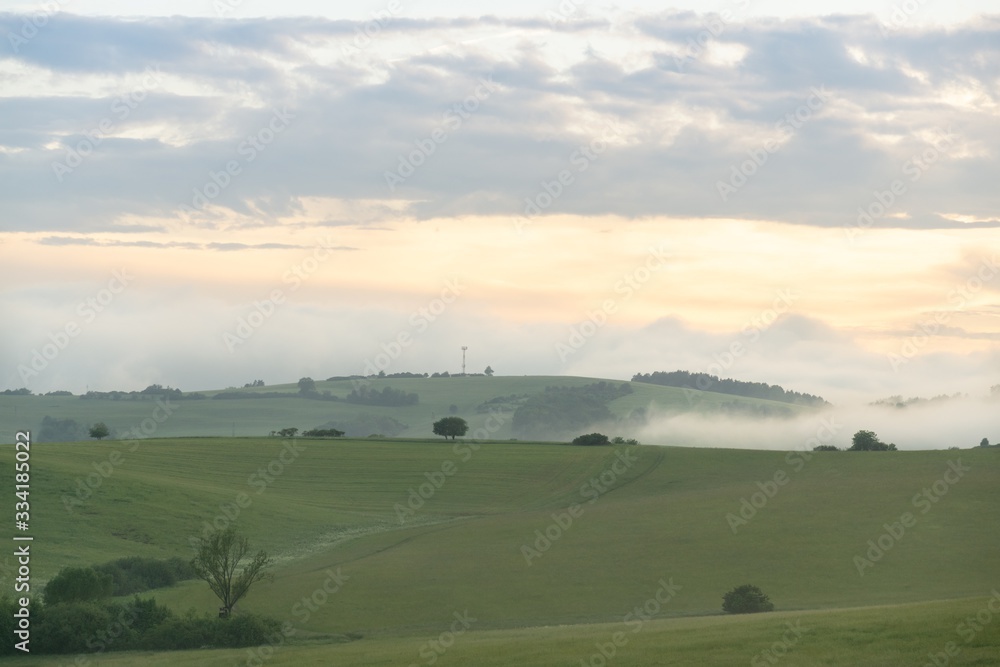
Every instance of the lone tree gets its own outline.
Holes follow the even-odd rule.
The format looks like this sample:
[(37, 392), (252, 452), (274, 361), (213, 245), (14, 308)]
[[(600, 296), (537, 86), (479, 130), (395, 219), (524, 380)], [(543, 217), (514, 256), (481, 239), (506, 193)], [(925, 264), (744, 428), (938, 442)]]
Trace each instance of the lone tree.
[(488, 365), (484, 371), (484, 374), (489, 377), (492, 377), (494, 374), (494, 370)]
[[(601, 446), (611, 444), (609, 438), (603, 434), (594, 432), (596, 433), (581, 435), (572, 440), (571, 444), (585, 446)], [(621, 443), (624, 444), (624, 439)]]
[(298, 389), (300, 394), (308, 394), (316, 392), (316, 383), (311, 377), (302, 377), (298, 382)]
[(990, 445), (988, 438), (984, 437), (981, 441), (980, 446), (983, 447), (989, 447)]
[(847, 451), (897, 451), (896, 444), (886, 444), (881, 441), (874, 432), (866, 430), (860, 430), (854, 434), (852, 441), (852, 445)]
[(108, 427), (102, 422), (94, 424), (89, 430), (89, 437), (100, 440), (105, 437), (109, 436), (110, 432)]
[(433, 423), (433, 433), (442, 436), (446, 438), (450, 437), (454, 440), (458, 436), (464, 436), (468, 430), (468, 424), (462, 417), (445, 417)]
[(772, 611), (775, 607), (766, 594), (757, 587), (747, 584), (736, 587), (724, 595), (723, 602), (723, 610), (728, 613), (736, 614), (766, 612)]
[(234, 605), (247, 594), (251, 586), (258, 581), (268, 576), (266, 569), (274, 562), (263, 549), (252, 555), (250, 551), (249, 540), (230, 527), (203, 540), (191, 565), (198, 577), (205, 580), (223, 604), (220, 610), (220, 617), (229, 617)]

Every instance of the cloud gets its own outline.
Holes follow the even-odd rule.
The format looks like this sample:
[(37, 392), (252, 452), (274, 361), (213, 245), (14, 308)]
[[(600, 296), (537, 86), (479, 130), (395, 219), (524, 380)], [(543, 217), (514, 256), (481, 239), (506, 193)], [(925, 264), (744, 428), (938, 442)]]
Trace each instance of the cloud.
[[(261, 250), (314, 249), (316, 245), (309, 245), (278, 243), (270, 243), (250, 244), (230, 242), (226, 243), (205, 243), (172, 241), (168, 242), (147, 241), (101, 240), (90, 238), (55, 236), (41, 238), (37, 242), (42, 245), (62, 246), (125, 247), (200, 250), (229, 251), (252, 250)], [(357, 250), (357, 248), (345, 246), (323, 246), (325, 250), (343, 251), (348, 250)]]
[[(242, 172), (212, 203), (218, 209), (273, 224), (297, 210), (303, 197), (380, 198), (401, 201), (418, 219), (443, 215), (516, 214), (564, 169), (574, 179), (543, 213), (737, 217), (822, 226), (847, 226), (897, 179), (907, 189), (875, 223), (879, 227), (958, 230), (994, 226), (991, 190), (998, 175), (992, 61), (998, 49), (995, 22), (944, 29), (900, 30), (885, 38), (871, 17), (750, 21), (727, 26), (711, 43), (738, 45), (746, 53), (736, 64), (721, 66), (684, 46), (705, 27), (706, 16), (689, 14), (639, 15), (633, 23), (489, 19), (486, 26), (503, 36), (497, 46), (468, 39), (470, 19), (395, 20), (355, 56), (342, 53), (360, 22), (288, 18), (233, 21), (183, 18), (122, 20), (61, 15), (20, 51), (0, 62), (37, 68), (56, 87), (70, 87), (71, 76), (96, 77), (98, 95), (41, 95), (23, 78), (3, 100), (0, 141), (9, 152), (0, 161), (0, 193), (10, 213), (1, 223), (7, 230), (89, 231), (109, 228), (125, 216), (176, 216), (230, 159), (241, 163)], [(59, 180), (52, 167), (81, 145), (109, 110), (126, 81), (153, 64), (163, 72), (163, 81), (127, 116), (76, 170)], [(263, 130), (276, 108), (296, 114), (287, 131), (247, 164), (239, 153), (241, 142)], [(394, 191), (384, 177), (427, 142), (436, 128), (447, 136)], [(633, 71), (585, 46), (627, 40), (650, 60)], [(454, 124), (443, 120), (489, 75), (500, 88)], [(930, 150), (932, 133), (950, 128), (956, 141), (915, 172), (912, 161)], [(612, 118), (621, 130), (583, 170), (578, 151), (597, 141)], [(829, 90), (829, 99), (801, 113), (814, 89)], [(567, 63), (555, 57), (547, 41), (565, 40)], [(4, 15), (0, 23), (11, 29), (20, 25), (19, 15)], [(723, 198), (718, 185), (736, 183), (736, 191)], [(771, 138), (781, 145), (772, 153), (761, 153)], [(966, 216), (971, 223), (943, 217), (944, 213)]]

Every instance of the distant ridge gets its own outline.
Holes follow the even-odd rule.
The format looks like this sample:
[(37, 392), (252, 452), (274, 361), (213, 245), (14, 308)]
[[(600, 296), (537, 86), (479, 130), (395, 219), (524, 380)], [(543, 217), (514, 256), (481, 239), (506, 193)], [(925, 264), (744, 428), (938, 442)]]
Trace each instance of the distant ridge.
[(650, 384), (699, 390), (775, 401), (798, 405), (815, 406), (830, 405), (826, 400), (818, 396), (786, 390), (779, 386), (755, 382), (748, 382), (731, 379), (721, 379), (714, 375), (677, 370), (672, 372), (664, 372), (660, 371), (647, 374), (638, 373), (632, 377), (632, 381)]

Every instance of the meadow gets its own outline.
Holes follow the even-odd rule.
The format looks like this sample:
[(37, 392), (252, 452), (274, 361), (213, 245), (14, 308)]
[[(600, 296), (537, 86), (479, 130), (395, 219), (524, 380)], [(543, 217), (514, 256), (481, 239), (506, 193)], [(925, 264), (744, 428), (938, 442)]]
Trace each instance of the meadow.
[[(962, 649), (947, 664), (995, 664), (1000, 651), (1000, 616), (966, 641), (956, 628), (984, 608), (999, 584), (1000, 533), (985, 528), (999, 523), (1000, 452), (995, 449), (894, 452), (781, 452), (648, 446), (580, 448), (560, 444), (488, 441), (297, 439), (292, 445), (276, 438), (154, 438), (130, 444), (117, 441), (45, 444), (32, 449), (32, 481), (35, 587), (64, 566), (98, 563), (126, 555), (191, 557), (191, 540), (210, 526), (233, 525), (276, 558), (273, 581), (259, 584), (238, 607), (289, 622), (295, 632), (265, 664), (466, 664), (580, 665), (620, 631), (626, 639), (611, 662), (632, 665), (677, 664), (748, 664), (798, 623), (809, 630), (786, 649), (785, 665), (917, 665), (952, 642)], [(247, 659), (246, 649), (159, 654), (106, 655), (92, 664), (233, 664)], [(752, 582), (771, 596), (777, 611), (751, 617), (722, 616), (721, 597), (731, 587)], [(203, 582), (190, 581), (152, 594), (175, 611), (213, 612), (218, 604)], [(454, 627), (456, 615), (476, 620), (441, 653), (429, 643)], [(673, 591), (649, 618), (634, 614), (666, 587)], [(2, 562), (3, 589), (10, 587), (13, 558)], [(3, 457), (0, 477), (13, 475), (11, 456)], [(899, 523), (906, 512), (913, 516), (908, 528)], [(64, 664), (50, 657), (32, 664)]]

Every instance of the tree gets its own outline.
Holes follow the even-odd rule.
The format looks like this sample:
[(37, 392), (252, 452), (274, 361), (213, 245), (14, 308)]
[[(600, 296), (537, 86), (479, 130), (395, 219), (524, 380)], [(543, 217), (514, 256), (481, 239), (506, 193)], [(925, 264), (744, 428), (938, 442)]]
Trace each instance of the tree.
[(302, 394), (314, 393), (316, 390), (316, 383), (312, 378), (308, 377), (303, 377), (298, 381), (298, 385), (299, 393)]
[(249, 541), (245, 536), (239, 535), (232, 527), (222, 531), (216, 532), (206, 539), (202, 540), (195, 558), (191, 561), (191, 565), (198, 577), (205, 580), (222, 603), (219, 616), (228, 617), (236, 603), (246, 595), (253, 584), (268, 576), (266, 569), (274, 562), (263, 549), (251, 556)]
[(981, 441), (980, 446), (983, 447), (989, 447), (990, 445), (988, 438), (984, 437)]
[(896, 444), (886, 444), (881, 441), (874, 432), (866, 430), (860, 430), (854, 434), (852, 441), (852, 445), (847, 451), (897, 451)]
[(449, 414), (453, 415), (457, 414), (459, 409), (457, 405), (452, 403), (449, 407)]
[(106, 437), (110, 434), (108, 427), (102, 422), (94, 424), (89, 430), (89, 437), (100, 440)]
[(488, 365), (484, 371), (484, 374), (489, 377), (492, 377), (494, 374), (494, 370)]
[(610, 440), (606, 435), (598, 433), (593, 433), (579, 436), (572, 441), (572, 445), (593, 446), (601, 446), (610, 444)]
[(723, 602), (723, 610), (728, 613), (736, 614), (766, 612), (772, 611), (774, 607), (768, 596), (755, 586), (747, 584), (736, 587), (724, 595)]
[(453, 417), (445, 417), (433, 423), (433, 433), (442, 436), (446, 438), (450, 437), (454, 440), (458, 436), (464, 436), (468, 429), (468, 424), (463, 418), (451, 416)]

